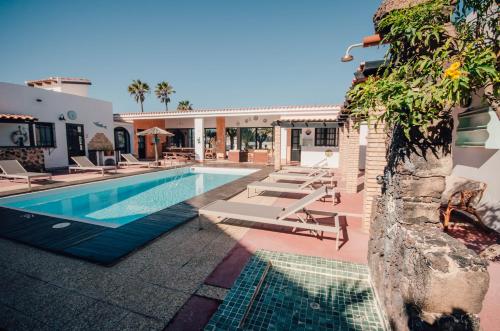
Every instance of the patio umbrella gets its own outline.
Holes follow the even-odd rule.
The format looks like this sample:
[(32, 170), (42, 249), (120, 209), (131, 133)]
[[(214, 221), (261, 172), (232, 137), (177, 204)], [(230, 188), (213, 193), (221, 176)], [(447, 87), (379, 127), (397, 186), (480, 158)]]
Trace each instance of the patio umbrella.
[(157, 127), (153, 127), (151, 128), (137, 133), (138, 136), (143, 136), (152, 135), (154, 136), (155, 154), (155, 161), (158, 162), (158, 152), (157, 147), (158, 139), (158, 135), (174, 136), (174, 134), (163, 129)]

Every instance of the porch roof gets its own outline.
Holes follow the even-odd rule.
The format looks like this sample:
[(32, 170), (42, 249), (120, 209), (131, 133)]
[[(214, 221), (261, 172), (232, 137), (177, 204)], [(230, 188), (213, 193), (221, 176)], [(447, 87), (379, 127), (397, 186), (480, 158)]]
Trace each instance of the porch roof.
[(323, 115), (317, 114), (313, 115), (293, 116), (282, 116), (281, 119), (276, 121), (272, 123), (272, 126), (279, 126), (289, 128), (334, 128), (339, 127), (338, 117), (338, 113), (333, 114)]
[(236, 116), (249, 116), (276, 115), (285, 116), (289, 115), (300, 116), (307, 116), (312, 113), (316, 114), (320, 118), (337, 114), (340, 110), (340, 105), (304, 105), (300, 106), (282, 106), (260, 107), (236, 108), (206, 109), (196, 109), (184, 111), (180, 110), (156, 112), (134, 113), (114, 113), (114, 120), (121, 120), (128, 121), (146, 119), (160, 119), (183, 118), (227, 117)]

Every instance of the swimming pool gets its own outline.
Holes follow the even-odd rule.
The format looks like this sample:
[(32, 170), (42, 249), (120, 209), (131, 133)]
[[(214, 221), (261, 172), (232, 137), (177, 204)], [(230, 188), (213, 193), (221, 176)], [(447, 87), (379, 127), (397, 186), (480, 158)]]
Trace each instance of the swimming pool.
[(153, 213), (228, 183), (257, 171), (253, 169), (190, 167), (162, 171), (91, 183), (9, 197), (0, 199), (0, 206), (45, 215), (53, 216), (81, 222), (90, 223), (112, 228), (116, 228)]

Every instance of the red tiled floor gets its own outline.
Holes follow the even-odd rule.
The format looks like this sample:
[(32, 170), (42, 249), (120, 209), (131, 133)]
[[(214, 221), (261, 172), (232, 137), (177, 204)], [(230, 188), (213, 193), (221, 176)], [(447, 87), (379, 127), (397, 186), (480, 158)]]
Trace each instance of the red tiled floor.
[(193, 295), (177, 313), (165, 329), (165, 331), (182, 331), (187, 330), (194, 331), (203, 329), (217, 309), (220, 304), (217, 300), (201, 297)]
[[(230, 288), (252, 254), (255, 250), (262, 249), (329, 258), (359, 263), (367, 263), (368, 234), (361, 232), (361, 218), (349, 216), (339, 218), (342, 230), (340, 235), (339, 250), (335, 251), (335, 234), (326, 232), (321, 240), (307, 231), (292, 232), (291, 228), (283, 228), (267, 225), (254, 225), (242, 238), (206, 280), (206, 284), (227, 288)], [(362, 213), (362, 193), (354, 194), (343, 193), (339, 204), (332, 207), (332, 201), (328, 198), (325, 202), (317, 201), (310, 206), (311, 210), (330, 211), (334, 210), (339, 212)], [(274, 205), (281, 206), (288, 206), (301, 195), (287, 194), (277, 199)], [(326, 221), (321, 218), (317, 221), (327, 223), (333, 221), (327, 217)]]

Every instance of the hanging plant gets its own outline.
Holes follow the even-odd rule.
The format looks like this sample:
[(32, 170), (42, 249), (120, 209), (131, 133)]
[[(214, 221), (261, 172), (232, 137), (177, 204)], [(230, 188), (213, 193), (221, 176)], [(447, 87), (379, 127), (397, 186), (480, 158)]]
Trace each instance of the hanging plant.
[[(366, 81), (356, 85), (347, 94), (353, 116), (384, 121), (390, 126), (399, 126), (408, 138), (411, 130), (417, 128), (423, 132), (437, 120), (448, 118), (453, 107), (466, 104), (472, 94), (483, 90), (487, 92), (485, 96), (491, 104), (498, 104), (499, 94), (499, 75), (497, 57), (499, 53), (498, 36), (498, 12), (491, 14), (492, 8), (497, 8), (493, 0), (463, 0), (454, 5), (448, 0), (436, 0), (415, 6), (390, 12), (378, 22), (378, 29), (383, 35), (383, 42), (390, 44), (385, 60), (386, 64), (376, 76), (369, 77)], [(474, 12), (475, 19), (470, 20), (470, 12)], [(374, 108), (383, 111), (373, 112)]]

